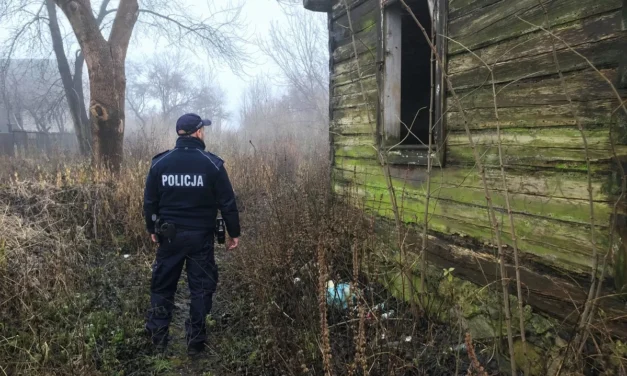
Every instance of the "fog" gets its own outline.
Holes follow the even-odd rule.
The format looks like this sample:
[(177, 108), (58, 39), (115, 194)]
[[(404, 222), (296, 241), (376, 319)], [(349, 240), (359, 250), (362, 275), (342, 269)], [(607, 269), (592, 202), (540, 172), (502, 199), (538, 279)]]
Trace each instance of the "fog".
[[(166, 16), (177, 15), (191, 15), (196, 22), (216, 26), (233, 37), (233, 44), (239, 51), (239, 57), (220, 56), (204, 46), (196, 45), (186, 38), (185, 32), (173, 37), (171, 33), (176, 33), (176, 27), (154, 29), (151, 24), (155, 21), (146, 18), (142, 12), (134, 29), (127, 57), (127, 129), (131, 131), (137, 129), (141, 115), (135, 112), (131, 100), (140, 101), (145, 113), (149, 113), (152, 120), (158, 111), (160, 122), (170, 123), (177, 113), (188, 110), (191, 99), (178, 98), (179, 103), (170, 103), (171, 113), (166, 114), (165, 104), (148, 94), (155, 78), (155, 64), (160, 64), (163, 72), (165, 61), (169, 62), (170, 82), (177, 69), (187, 73), (176, 82), (180, 85), (178, 96), (190, 95), (182, 91), (208, 91), (212, 93), (193, 100), (206, 102), (209, 97), (216, 97), (220, 103), (208, 105), (212, 108), (205, 116), (215, 116), (223, 129), (239, 129), (242, 125), (242, 109), (246, 101), (252, 99), (245, 93), (261, 80), (273, 95), (280, 96), (290, 91), (290, 83), (285, 71), (269, 56), (271, 48), (263, 50), (262, 45), (271, 46), (270, 33), (273, 23), (275, 28), (275, 38), (281, 39), (285, 35), (285, 43), (288, 47), (296, 44), (293, 39), (300, 37), (289, 30), (290, 18), (293, 26), (295, 20), (311, 17), (323, 31), (327, 16), (304, 11), (299, 1), (257, 0), (173, 1), (149, 0), (140, 2), (140, 8), (167, 9)], [(43, 1), (0, 1), (0, 59), (50, 59), (51, 65), (56, 63), (45, 19), (46, 13)], [(79, 49), (71, 28), (63, 13), (58, 12), (59, 22), (64, 39), (66, 55), (71, 62)], [(321, 52), (326, 53), (326, 35), (319, 34), (316, 41)], [(103, 35), (107, 36), (113, 20), (113, 14), (102, 23)], [(86, 98), (89, 94), (86, 67), (83, 76)], [(96, 14), (101, 1), (92, 1), (92, 9)], [(114, 9), (118, 3), (112, 0), (107, 8)], [(132, 97), (140, 87), (141, 98)], [(65, 121), (68, 129), (73, 129), (68, 117)], [(44, 18), (38, 22), (33, 22), (34, 17)], [(206, 107), (196, 106), (201, 111)], [(24, 128), (34, 128), (31, 124)], [(20, 12), (15, 11), (19, 5)], [(309, 94), (301, 92), (301, 96)]]

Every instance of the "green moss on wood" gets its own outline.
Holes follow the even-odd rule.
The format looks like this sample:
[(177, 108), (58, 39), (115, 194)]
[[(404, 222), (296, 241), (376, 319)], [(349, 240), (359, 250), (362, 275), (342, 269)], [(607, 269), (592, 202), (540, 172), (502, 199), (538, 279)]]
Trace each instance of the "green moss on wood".
[[(375, 29), (371, 29), (356, 34), (355, 37), (357, 41), (356, 46), (358, 56), (363, 54), (370, 55), (374, 59), (376, 59), (376, 53), (372, 56), (372, 49), (377, 47), (378, 37)], [(355, 55), (355, 48), (352, 44), (352, 39), (345, 44), (338, 46), (332, 53), (333, 62), (336, 64), (350, 59), (354, 59)]]
[[(506, 178), (510, 192), (537, 196), (546, 200), (557, 198), (588, 200), (587, 183), (587, 173), (557, 170), (539, 170), (526, 166), (506, 170)], [(443, 169), (433, 173), (431, 177), (432, 187), (455, 187), (461, 189), (471, 188), (483, 189), (483, 182), (478, 171), (474, 166), (448, 166)], [(344, 170), (350, 174), (369, 176), (382, 174), (382, 169), (376, 160), (356, 159), (337, 157), (335, 161), (336, 168)], [(411, 186), (426, 184), (427, 176), (425, 168), (415, 168), (401, 166), (390, 168), (392, 176)], [(609, 199), (607, 192), (603, 187), (608, 172), (604, 171), (598, 176), (594, 176), (592, 183), (594, 201), (605, 201)], [(495, 189), (502, 189), (502, 180), (499, 168), (486, 168), (487, 184)]]
[(364, 92), (376, 91), (378, 88), (375, 76), (370, 76), (362, 79), (361, 82), (356, 82), (344, 85), (333, 87), (332, 93), (332, 97), (353, 94), (362, 94), (362, 84)]
[[(589, 224), (589, 204), (587, 200), (577, 200), (557, 198), (550, 198), (526, 194), (510, 193), (510, 203), (512, 211), (546, 218), (585, 224)], [(434, 198), (447, 200), (475, 206), (486, 206), (485, 192), (482, 187), (473, 188), (467, 187), (462, 188), (450, 185), (443, 186), (433, 181), (432, 186)], [(348, 171), (338, 170), (336, 176), (350, 182), (364, 187), (384, 190), (387, 186), (386, 178), (381, 174), (365, 176)], [(421, 183), (416, 184), (396, 178), (392, 180), (395, 189), (404, 189), (412, 197), (426, 197), (426, 184)], [(610, 215), (612, 211), (612, 206), (605, 202), (595, 202), (595, 212), (597, 216), (596, 225), (608, 226)], [(504, 193), (496, 190), (492, 195), (493, 204), (499, 209), (506, 210), (506, 202)]]
[[(506, 153), (509, 146), (529, 147), (564, 148), (572, 149), (570, 153), (579, 154), (584, 147), (583, 136), (577, 127), (553, 127), (549, 128), (516, 128), (502, 129), (500, 137), (500, 141)], [(586, 139), (587, 145), (589, 149), (610, 150), (609, 127), (602, 127), (598, 128), (586, 128), (583, 133)], [(499, 141), (498, 131), (488, 130), (473, 132), (472, 136), (474, 144), (487, 145), (498, 145)], [(448, 146), (461, 145), (468, 145), (469, 141), (466, 133), (461, 131), (448, 133)]]
[[(448, 61), (449, 74), (459, 73), (483, 66), (484, 62), (490, 65), (500, 62), (515, 61), (520, 58), (538, 55), (553, 51), (552, 36), (539, 30), (512, 39), (506, 40), (472, 52), (480, 56), (481, 60), (469, 52), (451, 56)], [(552, 28), (552, 33), (572, 47), (577, 48), (580, 44), (591, 43), (621, 35), (621, 16), (620, 11), (616, 11), (575, 21)], [(561, 45), (556, 46), (559, 50)]]
[(515, 363), (516, 363), (518, 369), (525, 370), (529, 370), (529, 376), (542, 376), (546, 375), (546, 357), (540, 355), (543, 351), (530, 343), (527, 343), (526, 348), (526, 354), (521, 340), (516, 340), (514, 344)]
[[(482, 66), (466, 71), (451, 75), (451, 80), (455, 88), (463, 89), (483, 85), (490, 85), (494, 82), (499, 83), (509, 82), (523, 78), (527, 79), (555, 74), (558, 74), (552, 51), (537, 56), (521, 57), (514, 60), (500, 63), (490, 66), (494, 76), (493, 82), (488, 67)], [(594, 43), (577, 46), (577, 52), (587, 57), (594, 66), (618, 66), (623, 53), (622, 48), (623, 42), (621, 37), (617, 36)], [(557, 55), (560, 62), (560, 68), (563, 73), (589, 68), (589, 64), (573, 51), (565, 48), (558, 50)]]
[[(337, 110), (333, 112), (333, 121), (334, 125), (340, 125), (349, 126), (355, 124), (364, 124), (368, 125), (371, 132), (372, 132), (372, 128), (370, 125), (370, 119), (375, 116), (374, 111), (367, 106), (359, 106), (361, 107), (347, 109)], [(372, 136), (370, 139), (373, 140)], [(344, 138), (340, 138), (343, 140)]]
[[(537, 81), (523, 81), (507, 86), (503, 84), (496, 85), (497, 97), (497, 104), (498, 108), (527, 106), (528, 107), (567, 104), (569, 100), (564, 96), (561, 80), (557, 76)], [(594, 71), (588, 70), (564, 75), (565, 84), (569, 87), (572, 101), (615, 100), (615, 94), (605, 80)], [(483, 108), (494, 110), (494, 96), (491, 84), (478, 89), (470, 89), (459, 92), (462, 99), (462, 107), (466, 109)], [(615, 68), (599, 70), (603, 75), (611, 80), (615, 80), (617, 73)], [(447, 96), (447, 108), (453, 111), (460, 111), (452, 96)]]
[(627, 235), (624, 229), (618, 229), (618, 233), (619, 235), (615, 241), (613, 253), (614, 257), (613, 264), (614, 268), (613, 272), (615, 287), (618, 293), (627, 294), (627, 288)]
[[(514, 214), (519, 246), (521, 250), (537, 255), (548, 263), (570, 270), (583, 273), (589, 270), (592, 248), (586, 226), (519, 214)], [(444, 233), (462, 234), (493, 244), (493, 231), (485, 208), (464, 205), (443, 200), (431, 200), (429, 208), (430, 218), (430, 229)], [(394, 212), (386, 189), (360, 186), (347, 186), (336, 181), (335, 190), (340, 194), (358, 198), (359, 205), (368, 211), (389, 218), (393, 218)], [(405, 223), (419, 223), (425, 212), (425, 199), (406, 192), (399, 192), (397, 188), (397, 196), (402, 218)], [(512, 245), (512, 240), (506, 225), (506, 215), (498, 212), (497, 217), (502, 227), (502, 236), (506, 244)], [(607, 231), (601, 229), (596, 233), (599, 253), (604, 253), (607, 248)]]
[[(375, 59), (369, 54), (361, 54), (356, 62), (355, 58), (334, 65), (331, 77), (331, 82), (332, 86), (337, 86), (352, 82), (358, 81), (360, 76), (359, 71), (361, 71), (361, 77), (365, 77), (373, 75), (376, 73), (376, 66)], [(357, 68), (359, 63), (359, 70)]]
[[(576, 126), (577, 122), (572, 113), (573, 107), (568, 103), (561, 104), (547, 104), (540, 106), (507, 107), (498, 109), (499, 123), (502, 130), (510, 128), (536, 128), (562, 126)], [(573, 106), (578, 120), (586, 129), (591, 126), (606, 125), (611, 123), (611, 114), (616, 107), (611, 101), (605, 100), (574, 102)], [(496, 129), (497, 123), (494, 108), (479, 108), (466, 110), (466, 116), (469, 120), (470, 129)], [(451, 108), (452, 111), (447, 114), (447, 128), (453, 131), (464, 130), (463, 118), (455, 108)]]
[(449, 3), (449, 18), (452, 19), (460, 17), (465, 15), (477, 9), (485, 7), (497, 2), (499, 0), (450, 0)]
[[(533, 0), (523, 0), (515, 2), (501, 2), (494, 6), (489, 7), (451, 21), (449, 28), (451, 37), (460, 43), (449, 43), (449, 53), (456, 53), (463, 50), (462, 45), (472, 50), (531, 32), (535, 28), (518, 19), (517, 14), (527, 21), (537, 25), (543, 25), (545, 15), (541, 6)], [(549, 26), (554, 26), (618, 9), (622, 7), (621, 0), (555, 0), (548, 9)]]
[(369, 14), (369, 15), (362, 17), (360, 24), (361, 30), (368, 32), (373, 31), (373, 30), (376, 26), (377, 20), (377, 15), (374, 13)]
[[(506, 166), (515, 165), (542, 167), (550, 167), (563, 170), (574, 170), (587, 171), (586, 154), (581, 149), (559, 148), (546, 147), (542, 148), (509, 145), (503, 149), (503, 162)], [(458, 165), (475, 165), (475, 160), (472, 148), (467, 145), (455, 145), (447, 148), (447, 163)], [(482, 162), (488, 166), (500, 166), (498, 149), (496, 145), (476, 145), (477, 152), (482, 158)], [(588, 156), (593, 163), (598, 162), (602, 162), (605, 166), (599, 167), (607, 171), (607, 164), (614, 155), (608, 150), (588, 149)], [(618, 148), (619, 155), (627, 155), (627, 148)]]

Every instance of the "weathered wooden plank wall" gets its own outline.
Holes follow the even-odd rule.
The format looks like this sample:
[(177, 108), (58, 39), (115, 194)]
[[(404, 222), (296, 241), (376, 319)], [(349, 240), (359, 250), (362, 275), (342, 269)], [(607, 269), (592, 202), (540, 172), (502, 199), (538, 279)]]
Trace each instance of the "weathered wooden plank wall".
[[(626, 34), (623, 28), (623, 0), (547, 0), (543, 8), (537, 0), (449, 0), (449, 31), (448, 72), (467, 112), (474, 140), (488, 169), (488, 180), (494, 190), (494, 201), (502, 223), (507, 223), (504, 197), (499, 172), (493, 89), (487, 63), (493, 70), (508, 186), (520, 246), (525, 258), (557, 272), (584, 275), (590, 271), (593, 246), (602, 254), (607, 252), (610, 220), (618, 182), (611, 162), (613, 142), (619, 157), (627, 156), (626, 136), (618, 135), (612, 143), (610, 136), (612, 114), (618, 102), (614, 93), (603, 78), (567, 47), (566, 43), (585, 56), (612, 82), (617, 82), (618, 68), (625, 53)], [(376, 74), (380, 70), (381, 16), (378, 0), (348, 0), (358, 55), (355, 59), (344, 0), (335, 0), (330, 16), (331, 60), (331, 106), (334, 160), (334, 187), (337, 192), (348, 192), (362, 198), (370, 210), (392, 218), (392, 210), (382, 171), (376, 160), (376, 137), (380, 86)], [(433, 196), (429, 208), (425, 208), (425, 167), (395, 165), (393, 169), (393, 179), (405, 222), (419, 222), (426, 209), (432, 214), (429, 228), (445, 234), (464, 234), (488, 243), (493, 241), (493, 232), (486, 209), (485, 197), (459, 111), (449, 94), (447, 106), (446, 166), (431, 176)], [(597, 245), (591, 244), (586, 157), (582, 138), (572, 113), (573, 108), (585, 130), (592, 167), (592, 179)], [(553, 44), (573, 103), (572, 107), (565, 96), (553, 55)], [(560, 41), (524, 21), (550, 27)], [(616, 263), (608, 279), (623, 273), (624, 263)], [(502, 225), (506, 243), (512, 244), (508, 226)], [(357, 61), (361, 69), (361, 78), (357, 73)]]

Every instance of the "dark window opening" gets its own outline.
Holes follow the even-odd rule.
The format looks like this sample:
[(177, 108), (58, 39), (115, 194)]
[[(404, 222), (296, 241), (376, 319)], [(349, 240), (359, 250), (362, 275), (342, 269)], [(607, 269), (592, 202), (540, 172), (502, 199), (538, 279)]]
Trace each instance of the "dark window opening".
[[(429, 112), (431, 92), (431, 49), (422, 32), (410, 13), (403, 8), (401, 15), (401, 98), (401, 123), (400, 137), (404, 145), (428, 145), (429, 129)], [(428, 0), (415, 0), (406, 2), (427, 32), (431, 34), (432, 23)], [(407, 128), (411, 128), (411, 134)]]

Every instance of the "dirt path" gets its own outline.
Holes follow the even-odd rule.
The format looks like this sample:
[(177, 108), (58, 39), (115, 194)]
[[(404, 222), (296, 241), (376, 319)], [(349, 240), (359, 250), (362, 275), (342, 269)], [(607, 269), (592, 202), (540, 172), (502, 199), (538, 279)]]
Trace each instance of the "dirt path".
[[(190, 358), (187, 354), (185, 334), (185, 321), (189, 314), (189, 292), (185, 270), (180, 279), (175, 300), (175, 307), (170, 332), (170, 343), (166, 356), (162, 358), (164, 368), (160, 374), (168, 375), (193, 376), (204, 376), (229, 375), (238, 373), (238, 368), (232, 369), (228, 367), (237, 367), (239, 353), (247, 358), (254, 350), (248, 346), (246, 338), (241, 338), (241, 330), (246, 321), (246, 317), (242, 315), (238, 307), (245, 303), (241, 301), (242, 297), (229, 294), (233, 281), (229, 280), (228, 263), (218, 254), (224, 251), (220, 250), (215, 254), (220, 270), (220, 280), (218, 290), (214, 297), (213, 309), (207, 320), (209, 336), (206, 352), (194, 358)], [(234, 316), (240, 317), (234, 321)]]

